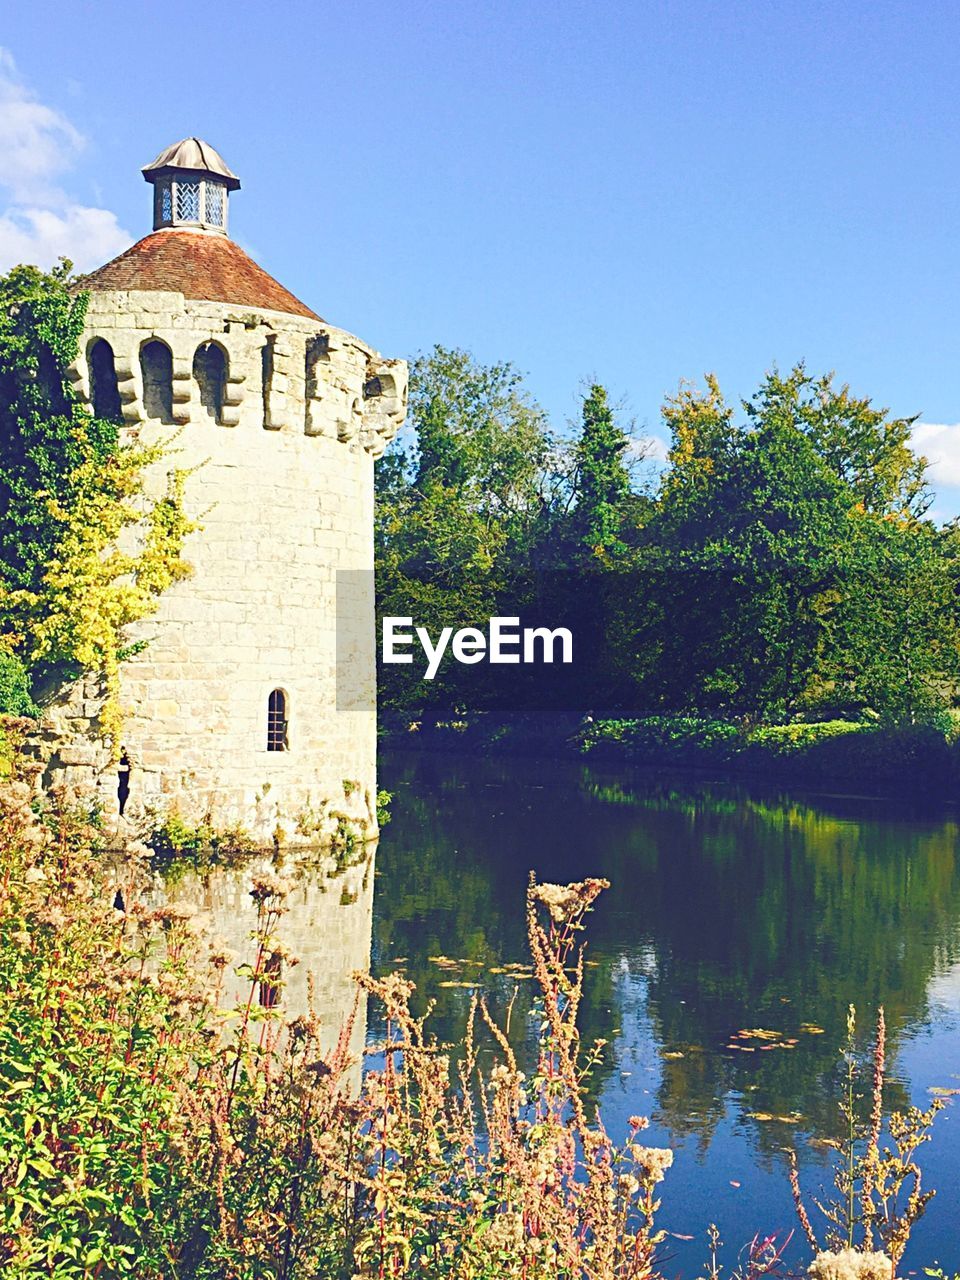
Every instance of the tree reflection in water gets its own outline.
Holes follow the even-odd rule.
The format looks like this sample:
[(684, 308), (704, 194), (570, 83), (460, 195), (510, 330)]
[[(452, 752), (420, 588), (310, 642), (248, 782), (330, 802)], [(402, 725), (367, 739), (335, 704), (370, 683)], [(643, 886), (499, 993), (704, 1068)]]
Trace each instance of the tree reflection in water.
[[(909, 1105), (909, 1084), (897, 1065), (903, 1037), (938, 1032), (938, 1014), (928, 998), (932, 982), (960, 960), (960, 872), (956, 818), (875, 799), (790, 795), (758, 787), (627, 771), (617, 776), (581, 766), (394, 753), (381, 762), (382, 784), (395, 793), (394, 818), (382, 841), (374, 917), (374, 966), (383, 973), (399, 958), (423, 1000), (436, 999), (433, 1027), (442, 1040), (459, 1039), (472, 981), (491, 991), (500, 1009), (518, 985), (512, 1036), (531, 1057), (535, 1025), (529, 1018), (529, 984), (501, 970), (525, 959), (522, 902), (528, 868), (544, 880), (567, 881), (595, 874), (613, 882), (588, 923), (589, 974), (581, 1024), (584, 1038), (609, 1041), (593, 1092), (623, 1094), (623, 1111), (646, 1109), (679, 1141), (686, 1135), (704, 1152), (722, 1123), (749, 1133), (755, 1161), (778, 1164), (783, 1145), (835, 1137), (841, 1069), (838, 1057), (850, 1002), (858, 1006), (865, 1035), (879, 1003), (886, 1006), (891, 1079), (884, 1099), (889, 1110)], [(630, 1057), (642, 1040), (652, 1052), (644, 1074)], [(945, 1061), (941, 1085), (960, 1066)], [(652, 1096), (630, 1096), (647, 1084)]]

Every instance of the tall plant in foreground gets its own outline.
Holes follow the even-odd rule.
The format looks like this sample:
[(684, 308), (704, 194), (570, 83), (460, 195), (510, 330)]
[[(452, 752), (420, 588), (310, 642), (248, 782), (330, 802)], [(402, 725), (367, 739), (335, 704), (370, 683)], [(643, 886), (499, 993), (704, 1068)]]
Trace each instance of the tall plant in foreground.
[[(137, 898), (145, 868), (134, 859), (109, 871), (100, 857), (96, 821), (55, 801), (39, 815), (32, 809), (33, 788), (17, 777), (0, 788), (0, 1273), (16, 1280), (357, 1280), (652, 1280), (665, 1274), (656, 1212), (673, 1151), (642, 1144), (643, 1117), (632, 1117), (623, 1143), (615, 1143), (587, 1101), (587, 1082), (600, 1046), (582, 1047), (576, 1021), (583, 993), (584, 959), (579, 940), (585, 917), (606, 881), (529, 885), (527, 922), (540, 1017), (535, 1071), (526, 1079), (509, 1043), (511, 1006), (498, 1017), (479, 994), (471, 1003), (463, 1048), (456, 1062), (409, 1007), (413, 985), (399, 976), (359, 978), (365, 995), (383, 1004), (386, 1030), (361, 1082), (349, 1056), (350, 1024), (328, 1052), (314, 1011), (286, 1021), (277, 1002), (288, 957), (278, 936), (289, 887), (278, 867), (255, 874), (250, 892), (258, 910), (252, 962), (237, 969), (249, 984), (235, 1010), (220, 1008), (231, 956), (204, 938), (184, 906), (148, 910)], [(819, 1280), (888, 1280), (902, 1255), (909, 1229), (926, 1200), (912, 1156), (933, 1113), (892, 1118), (896, 1155), (880, 1148), (883, 1062), (882, 1040), (874, 1061), (873, 1114), (865, 1137), (838, 1176), (840, 1206), (811, 1272)], [(757, 1235), (729, 1280), (755, 1280), (778, 1273), (785, 1244)], [(820, 1246), (802, 1209), (811, 1248)], [(896, 1205), (899, 1190), (908, 1192), (906, 1211)]]
[(915, 1107), (889, 1116), (889, 1133), (892, 1145), (881, 1146), (883, 1134), (883, 1092), (885, 1076), (886, 1027), (883, 1007), (878, 1010), (875, 1041), (870, 1067), (871, 1080), (869, 1121), (862, 1123), (858, 1113), (858, 1079), (863, 1067), (855, 1045), (856, 1015), (852, 1004), (848, 1011), (847, 1037), (843, 1052), (845, 1083), (840, 1107), (844, 1130), (842, 1138), (833, 1144), (837, 1152), (834, 1174), (835, 1196), (831, 1201), (815, 1203), (827, 1222), (823, 1245), (815, 1232), (801, 1194), (795, 1153), (791, 1151), (791, 1183), (800, 1223), (815, 1255), (814, 1274), (830, 1275), (830, 1259), (844, 1254), (876, 1260), (876, 1266), (893, 1278), (902, 1259), (915, 1223), (922, 1217), (935, 1191), (922, 1189), (922, 1173), (915, 1156), (920, 1146), (930, 1139), (930, 1128), (945, 1102), (937, 1097), (926, 1110)]

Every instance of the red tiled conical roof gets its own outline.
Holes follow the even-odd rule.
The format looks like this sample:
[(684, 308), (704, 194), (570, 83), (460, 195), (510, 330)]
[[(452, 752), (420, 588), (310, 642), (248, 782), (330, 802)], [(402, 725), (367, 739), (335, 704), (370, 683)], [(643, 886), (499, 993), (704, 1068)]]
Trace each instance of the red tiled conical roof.
[(181, 292), (187, 299), (220, 302), (282, 312), (317, 320), (322, 319), (260, 267), (234, 242), (225, 236), (173, 229), (153, 232), (103, 266), (78, 280), (79, 288), (94, 290), (156, 290)]

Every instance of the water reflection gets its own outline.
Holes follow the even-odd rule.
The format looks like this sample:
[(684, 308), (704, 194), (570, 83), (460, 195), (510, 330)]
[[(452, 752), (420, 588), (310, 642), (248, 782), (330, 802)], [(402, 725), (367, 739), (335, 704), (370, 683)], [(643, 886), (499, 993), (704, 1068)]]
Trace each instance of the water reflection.
[[(351, 974), (369, 969), (372, 924), (375, 852), (371, 845), (362, 860), (341, 870), (332, 858), (291, 858), (279, 865), (274, 859), (258, 858), (232, 868), (215, 867), (202, 873), (187, 870), (165, 878), (155, 890), (155, 903), (188, 904), (199, 911), (205, 936), (214, 945), (223, 945), (233, 958), (224, 982), (224, 1005), (229, 1008), (247, 999), (251, 985), (236, 969), (254, 963), (257, 908), (250, 891), (255, 877), (267, 870), (278, 873), (289, 888), (274, 937), (299, 963), (285, 962), (275, 970), (281, 981), (279, 1004), (285, 1016), (293, 1018), (307, 1011), (309, 998), (322, 1023), (321, 1047), (325, 1052), (332, 1048), (352, 1012), (359, 992)], [(350, 1042), (351, 1052), (359, 1067), (366, 1036), (366, 997), (359, 1004)], [(264, 1004), (272, 1000), (269, 986), (257, 994)]]
[[(837, 1135), (838, 1057), (849, 1002), (860, 1008), (865, 1032), (876, 1005), (885, 1004), (892, 1080), (885, 1099), (889, 1109), (929, 1100), (928, 1087), (956, 1085), (960, 1070), (957, 985), (945, 976), (960, 960), (960, 867), (956, 819), (857, 797), (802, 797), (696, 779), (682, 784), (637, 771), (619, 777), (579, 766), (394, 755), (381, 762), (383, 784), (395, 793), (394, 820), (384, 836), (374, 926), (374, 963), (382, 972), (400, 959), (425, 999), (436, 998), (435, 1029), (444, 1039), (457, 1040), (473, 980), (505, 1003), (513, 984), (503, 965), (525, 958), (522, 903), (528, 867), (548, 881), (603, 875), (613, 882), (589, 923), (589, 978), (582, 1018), (585, 1036), (610, 1041), (592, 1088), (615, 1118), (640, 1110), (652, 1115), (664, 1138), (690, 1148), (689, 1158), (678, 1159), (671, 1188), (678, 1232), (693, 1229), (686, 1210), (700, 1198), (698, 1229), (720, 1189), (746, 1188), (745, 1162), (755, 1178), (727, 1216), (746, 1231), (792, 1224), (780, 1151), (796, 1143), (809, 1173), (818, 1178), (824, 1152), (808, 1143)], [(918, 1237), (930, 1257), (959, 1264), (947, 1207), (936, 1202)], [(960, 1153), (949, 1115), (930, 1149), (954, 1188), (960, 1180)], [(527, 989), (521, 984), (513, 1036), (533, 1049)], [(703, 1256), (678, 1243), (676, 1257), (691, 1266)], [(921, 1060), (915, 1050), (920, 1038), (936, 1047)], [(738, 1169), (713, 1185), (715, 1168)]]

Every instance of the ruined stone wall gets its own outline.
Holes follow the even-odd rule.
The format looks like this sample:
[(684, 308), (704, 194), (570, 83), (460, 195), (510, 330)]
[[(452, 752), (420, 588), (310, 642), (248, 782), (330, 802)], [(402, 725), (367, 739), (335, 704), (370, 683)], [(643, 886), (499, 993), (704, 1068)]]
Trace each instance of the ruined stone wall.
[[(103, 291), (91, 294), (85, 343), (73, 373), (81, 395), (91, 397), (88, 353), (98, 337), (112, 346), (125, 427), (147, 441), (173, 438), (170, 454), (148, 479), (152, 496), (164, 493), (171, 469), (191, 468), (184, 505), (201, 527), (186, 540), (185, 556), (194, 573), (162, 596), (156, 615), (134, 627), (129, 640), (144, 647), (123, 664), (121, 686), (125, 714), (122, 749), (129, 764), (129, 794), (120, 817), (118, 769), (97, 732), (98, 689), (87, 679), (49, 709), (45, 728), (46, 782), (96, 788), (113, 831), (121, 838), (173, 808), (188, 821), (241, 827), (261, 842), (317, 843), (348, 819), (371, 837), (375, 831), (375, 685), (373, 596), (373, 462), (404, 420), (407, 372), (403, 362), (383, 360), (359, 340), (318, 320), (215, 303), (186, 301), (179, 293)], [(140, 351), (152, 339), (166, 343), (172, 354), (171, 422), (147, 417)], [(195, 353), (207, 342), (216, 342), (227, 358), (218, 419), (195, 374)], [(267, 699), (278, 688), (287, 696), (289, 751), (267, 751)], [(337, 709), (337, 571), (361, 571), (340, 582), (341, 665), (351, 668), (352, 690), (365, 689), (349, 710)]]

